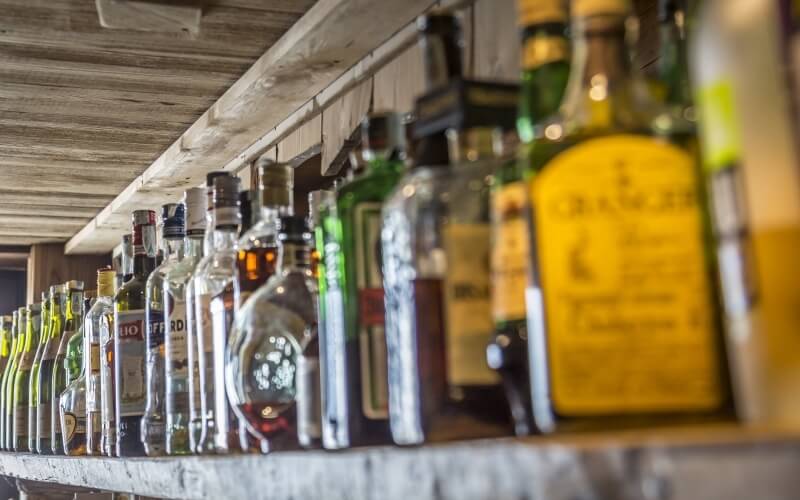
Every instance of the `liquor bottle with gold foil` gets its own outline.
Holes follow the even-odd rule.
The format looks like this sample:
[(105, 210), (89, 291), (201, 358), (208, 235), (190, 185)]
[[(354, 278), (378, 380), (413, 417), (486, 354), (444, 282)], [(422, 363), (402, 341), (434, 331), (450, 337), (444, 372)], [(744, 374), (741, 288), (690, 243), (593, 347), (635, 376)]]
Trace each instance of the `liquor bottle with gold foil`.
[(50, 314), (50, 298), (49, 291), (43, 291), (41, 295), (42, 299), (40, 318), (40, 328), (39, 340), (31, 370), (28, 389), (29, 395), (29, 412), (28, 423), (29, 427), (28, 434), (29, 450), (34, 453), (38, 453), (38, 436), (37, 429), (39, 377), (42, 358), (48, 335)]
[(103, 431), (102, 418), (102, 377), (104, 350), (102, 345), (101, 334), (103, 330), (103, 324), (113, 320), (113, 300), (115, 292), (115, 272), (109, 268), (103, 268), (97, 270), (97, 297), (84, 318), (85, 345), (84, 352), (86, 367), (85, 389), (86, 393), (86, 454), (91, 455), (103, 455), (102, 440)]
[(30, 428), (28, 420), (30, 415), (29, 406), (29, 387), (31, 372), (39, 341), (41, 321), (41, 304), (28, 304), (26, 314), (27, 318), (25, 339), (15, 378), (13, 390), (14, 421), (13, 440), (13, 450), (29, 452), (29, 434)]
[(52, 374), (51, 389), (51, 417), (52, 421), (51, 446), (54, 454), (65, 454), (63, 438), (63, 431), (61, 427), (60, 406), (60, 396), (67, 387), (69, 372), (64, 368), (70, 342), (80, 329), (83, 317), (83, 291), (84, 285), (82, 281), (70, 280), (65, 285), (66, 292), (62, 310), (64, 311), (63, 332), (61, 336)]
[(368, 116), (362, 123), (362, 151), (366, 167), (337, 191), (338, 223), (333, 235), (336, 247), (326, 254), (326, 288), (325, 321), (324, 353), (326, 397), (322, 411), (329, 432), (324, 442), (326, 448), (335, 449), (389, 442), (387, 362), (382, 278), (380, 260), (380, 214), (382, 203), (398, 182), (404, 170), (405, 133), (400, 113), (387, 112)]
[(213, 178), (214, 229), (213, 234), (213, 250), (200, 261), (195, 272), (194, 283), (194, 296), (198, 333), (197, 337), (200, 367), (201, 403), (204, 424), (202, 428), (199, 447), (206, 450), (211, 442), (216, 453), (225, 453), (239, 449), (238, 424), (225, 394), (225, 352), (231, 324), (239, 302), (237, 281), (238, 231), (240, 220), (238, 201), (240, 179), (227, 175)]
[(117, 291), (114, 300), (114, 396), (116, 420), (116, 455), (125, 457), (130, 456), (144, 456), (145, 452), (141, 437), (140, 421), (145, 409), (146, 396), (145, 369), (146, 348), (145, 339), (145, 323), (146, 281), (155, 266), (156, 243), (155, 224), (155, 212), (151, 210), (135, 210), (133, 214), (133, 232), (134, 260), (133, 277)]
[(14, 393), (16, 376), (21, 364), (25, 347), (27, 335), (27, 328), (28, 312), (26, 307), (20, 307), (17, 312), (17, 322), (18, 336), (17, 347), (13, 362), (5, 390), (5, 398), (6, 402), (5, 413), (4, 445), (6, 450), (13, 451), (15, 447), (14, 430), (16, 417), (14, 403)]
[(0, 317), (0, 372), (3, 372), (9, 360), (11, 345), (11, 333), (12, 319), (11, 315), (5, 315)]
[(10, 330), (11, 340), (9, 355), (9, 359), (4, 370), (2, 380), (0, 387), (0, 449), (5, 450), (6, 406), (9, 404), (6, 398), (6, 390), (17, 352), (20, 346), (18, 331), (18, 310), (12, 311), (12, 321)]
[(537, 125), (556, 112), (563, 96), (569, 73), (569, 45), (565, 36), (567, 17), (565, 0), (518, 0), (522, 38), (522, 68), (520, 102), (517, 119), (517, 132), (522, 143), (518, 159), (509, 161), (495, 174), (491, 200), (492, 234), (491, 269), (492, 277), (492, 315), (495, 326), (495, 335), (487, 349), (487, 361), (501, 375), (515, 426), (515, 432), (519, 435), (529, 434), (533, 429), (530, 400), (525, 303), (525, 292), (529, 254), (528, 232), (526, 222), (526, 186), (522, 175), (528, 164), (528, 156)]
[(147, 349), (146, 372), (147, 402), (141, 424), (141, 431), (143, 443), (148, 456), (157, 456), (165, 454), (165, 347), (164, 343), (165, 329), (165, 316), (163, 288), (165, 274), (174, 267), (183, 256), (183, 248), (185, 232), (185, 209), (183, 204), (170, 203), (162, 206), (162, 243), (165, 257), (163, 262), (148, 276), (146, 288), (146, 335)]
[(533, 411), (536, 428), (542, 432), (636, 425), (724, 417), (731, 407), (715, 282), (714, 266), (709, 249), (708, 213), (696, 157), (693, 123), (678, 118), (653, 98), (645, 81), (633, 70), (625, 37), (625, 19), (631, 14), (628, 0), (572, 0), (573, 59), (571, 76), (558, 117), (543, 125), (542, 134), (534, 140), (529, 177), (533, 247), (529, 283), (526, 294)]
[(37, 412), (37, 451), (41, 454), (52, 454), (51, 438), (52, 434), (52, 393), (51, 388), (53, 371), (55, 367), (55, 358), (58, 350), (58, 346), (63, 332), (63, 314), (66, 291), (64, 285), (55, 285), (50, 288), (49, 324), (45, 344), (43, 349), (39, 374)]

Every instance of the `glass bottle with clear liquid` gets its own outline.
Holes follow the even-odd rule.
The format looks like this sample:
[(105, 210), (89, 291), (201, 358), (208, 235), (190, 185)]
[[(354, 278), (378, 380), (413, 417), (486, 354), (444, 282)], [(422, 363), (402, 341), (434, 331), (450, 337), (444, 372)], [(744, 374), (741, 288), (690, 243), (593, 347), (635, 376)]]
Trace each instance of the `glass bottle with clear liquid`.
[(115, 291), (115, 273), (112, 269), (106, 268), (97, 270), (97, 297), (86, 315), (84, 321), (85, 341), (84, 354), (86, 361), (86, 376), (85, 380), (86, 402), (86, 454), (91, 455), (103, 455), (102, 440), (103, 433), (102, 410), (102, 376), (104, 352), (101, 335), (103, 329), (102, 324), (113, 317), (113, 299)]

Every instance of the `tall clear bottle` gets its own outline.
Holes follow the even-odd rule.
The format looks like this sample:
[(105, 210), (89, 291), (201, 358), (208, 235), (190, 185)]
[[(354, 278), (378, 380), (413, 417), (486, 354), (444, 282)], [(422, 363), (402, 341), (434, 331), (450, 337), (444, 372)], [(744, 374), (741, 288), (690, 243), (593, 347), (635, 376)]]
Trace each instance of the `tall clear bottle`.
[(15, 431), (17, 414), (15, 404), (15, 393), (17, 374), (22, 365), (28, 333), (28, 309), (25, 307), (20, 307), (17, 312), (18, 316), (17, 326), (18, 330), (18, 337), (17, 348), (14, 358), (12, 367), (5, 391), (6, 404), (5, 413), (5, 430), (4, 440), (5, 450), (14, 451), (16, 447)]
[(522, 142), (517, 158), (507, 161), (494, 176), (491, 200), (492, 234), (491, 268), (492, 278), (492, 316), (496, 332), (487, 349), (487, 361), (501, 376), (518, 436), (528, 434), (534, 429), (531, 411), (526, 328), (525, 291), (530, 247), (526, 219), (526, 184), (523, 180), (537, 126), (556, 112), (563, 96), (569, 74), (569, 43), (566, 37), (567, 12), (565, 0), (518, 0), (522, 36), (521, 67), (521, 89), (517, 120), (517, 132)]
[(104, 453), (103, 446), (103, 422), (102, 418), (103, 368), (104, 350), (102, 340), (103, 325), (113, 321), (113, 300), (115, 292), (115, 273), (110, 267), (97, 270), (97, 298), (87, 313), (84, 321), (85, 341), (84, 354), (86, 362), (86, 376), (85, 380), (86, 402), (86, 455), (100, 455)]
[(29, 450), (34, 453), (38, 453), (38, 430), (37, 426), (38, 408), (38, 403), (39, 399), (38, 395), (40, 375), (40, 368), (44, 350), (48, 336), (50, 313), (50, 298), (49, 291), (43, 291), (41, 295), (42, 297), (40, 317), (40, 328), (39, 340), (31, 370), (28, 389), (29, 397), (29, 411), (28, 422), (29, 428), (28, 432)]
[(192, 188), (184, 193), (183, 203), (185, 207), (186, 227), (183, 258), (165, 273), (163, 281), (163, 290), (165, 317), (165, 396), (166, 418), (166, 455), (185, 455), (193, 452), (192, 442), (190, 438), (190, 398), (199, 398), (199, 392), (193, 393), (189, 379), (191, 374), (193, 357), (191, 350), (194, 346), (191, 334), (193, 316), (187, 300), (187, 285), (201, 256), (206, 222), (206, 194), (204, 188)]
[(326, 428), (331, 431), (325, 436), (325, 448), (342, 448), (390, 442), (389, 424), (386, 339), (384, 331), (385, 317), (380, 256), (380, 218), (382, 203), (395, 187), (404, 170), (405, 134), (400, 113), (386, 112), (369, 116), (362, 124), (362, 149), (364, 168), (337, 191), (337, 223), (331, 244), (326, 250), (326, 287), (324, 354), (326, 396), (323, 409)]
[(279, 238), (279, 270), (275, 276), (253, 294), (237, 315), (226, 355), (226, 379), (228, 396), (238, 416), (246, 422), (248, 429), (262, 441), (262, 452), (298, 448), (297, 408), (296, 403), (300, 370), (298, 364), (303, 348), (316, 337), (317, 313), (317, 283), (311, 269), (311, 237), (304, 219), (296, 216), (280, 217)]
[(55, 365), (55, 359), (63, 330), (63, 308), (66, 295), (65, 285), (57, 285), (50, 288), (50, 305), (49, 310), (50, 318), (47, 339), (43, 350), (39, 376), (37, 411), (37, 451), (41, 454), (52, 454), (52, 403), (52, 376)]
[(631, 8), (627, 0), (572, 0), (573, 59), (569, 83), (558, 115), (542, 127), (542, 134), (534, 139), (528, 181), (533, 247), (528, 288), (526, 293), (533, 413), (537, 430), (544, 432), (638, 425), (720, 417), (729, 413), (731, 405), (709, 233), (708, 209), (696, 157), (694, 126), (658, 102), (632, 66), (624, 31)]
[(226, 453), (239, 447), (238, 426), (225, 394), (225, 347), (228, 341), (230, 326), (239, 303), (237, 279), (238, 233), (240, 214), (238, 205), (239, 179), (231, 176), (221, 176), (213, 179), (214, 229), (213, 236), (213, 249), (198, 263), (194, 280), (194, 295), (198, 332), (198, 351), (202, 354), (199, 358), (200, 369), (201, 403), (203, 422), (199, 449), (209, 449), (208, 440), (212, 441), (214, 450), (218, 453)]
[(11, 343), (10, 341), (9, 359), (5, 367), (0, 388), (0, 449), (5, 450), (6, 407), (8, 403), (6, 399), (6, 390), (18, 348), (19, 348), (18, 321), (18, 310), (12, 311), (12, 321), (10, 331)]
[(116, 420), (116, 455), (124, 457), (145, 455), (140, 426), (146, 403), (145, 363), (146, 352), (145, 327), (146, 281), (155, 266), (156, 243), (155, 224), (155, 212), (151, 210), (135, 210), (132, 215), (134, 252), (133, 275), (116, 293), (114, 300), (114, 396)]
[(29, 389), (31, 373), (39, 341), (41, 322), (41, 303), (27, 305), (27, 312), (26, 335), (14, 383), (13, 393), (14, 419), (13, 442), (15, 451), (31, 451), (29, 444), (29, 436), (30, 396)]
[(162, 207), (162, 242), (165, 260), (149, 275), (146, 286), (146, 335), (147, 351), (146, 372), (147, 402), (141, 425), (143, 442), (147, 456), (159, 456), (165, 453), (166, 426), (165, 401), (165, 333), (168, 314), (165, 309), (165, 301), (163, 293), (165, 276), (183, 257), (185, 230), (185, 208), (183, 204), (167, 204)]
[(84, 286), (83, 281), (71, 280), (65, 284), (66, 292), (62, 306), (64, 314), (64, 325), (58, 348), (52, 373), (51, 392), (51, 417), (52, 421), (51, 446), (54, 454), (64, 454), (63, 430), (61, 426), (60, 408), (59, 404), (61, 394), (66, 388), (70, 371), (66, 369), (66, 360), (69, 347), (69, 343), (80, 330), (83, 318)]

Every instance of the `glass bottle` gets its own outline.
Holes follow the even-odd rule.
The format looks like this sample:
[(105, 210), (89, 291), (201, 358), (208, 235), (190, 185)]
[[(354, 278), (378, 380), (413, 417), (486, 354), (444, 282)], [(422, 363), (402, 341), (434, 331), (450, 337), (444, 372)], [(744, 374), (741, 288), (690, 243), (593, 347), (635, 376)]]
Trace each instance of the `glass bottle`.
[(14, 451), (31, 451), (29, 447), (29, 434), (30, 398), (29, 389), (31, 372), (39, 341), (41, 321), (41, 303), (27, 305), (26, 337), (15, 378), (13, 391), (14, 421), (13, 441), (14, 445)]
[(629, 1), (573, 0), (572, 5), (573, 60), (566, 94), (558, 115), (546, 124), (533, 144), (528, 184), (534, 246), (526, 295), (533, 411), (536, 428), (542, 432), (640, 425), (719, 417), (729, 412), (730, 400), (709, 242), (708, 211), (697, 164), (693, 124), (674, 115), (654, 99), (648, 86), (632, 67), (625, 38), (625, 22), (630, 13)]
[(164, 248), (165, 259), (148, 277), (146, 288), (147, 362), (146, 368), (147, 392), (147, 402), (141, 425), (143, 442), (147, 456), (159, 456), (165, 453), (165, 376), (165, 306), (163, 293), (164, 277), (183, 257), (183, 240), (185, 236), (185, 209), (183, 204), (167, 204), (162, 207), (162, 244)]
[(188, 282), (202, 255), (202, 246), (205, 232), (206, 196), (204, 188), (193, 188), (185, 192), (183, 201), (186, 213), (186, 229), (183, 258), (177, 263), (165, 272), (163, 282), (164, 307), (166, 312), (165, 323), (165, 357), (166, 455), (185, 455), (193, 452), (190, 436), (190, 397), (199, 397), (199, 393), (192, 394), (189, 378), (194, 356), (190, 356), (192, 326), (186, 296)]
[(91, 455), (100, 455), (104, 453), (103, 446), (103, 421), (102, 417), (103, 399), (103, 364), (104, 352), (102, 335), (103, 329), (103, 324), (113, 320), (113, 300), (115, 292), (115, 272), (109, 268), (103, 268), (97, 270), (97, 297), (86, 315), (84, 322), (85, 345), (84, 349), (86, 378), (85, 382), (86, 400), (86, 454)]
[(40, 375), (40, 369), (43, 353), (48, 335), (50, 312), (50, 296), (48, 291), (42, 291), (41, 313), (40, 311), (39, 340), (31, 370), (28, 389), (29, 396), (28, 437), (29, 450), (33, 453), (38, 453), (38, 431), (37, 427), (38, 407), (38, 403), (39, 399), (38, 395)]
[(525, 292), (529, 254), (528, 232), (526, 222), (526, 186), (522, 175), (529, 162), (529, 153), (537, 125), (557, 111), (563, 95), (569, 73), (569, 45), (565, 35), (567, 18), (566, 5), (563, 0), (519, 0), (522, 39), (521, 64), (522, 69), (520, 101), (517, 118), (517, 132), (522, 142), (518, 158), (506, 162), (495, 175), (491, 197), (492, 237), (491, 265), (492, 281), (492, 315), (495, 328), (494, 336), (487, 349), (487, 361), (501, 376), (517, 434), (524, 435), (532, 432), (533, 424), (531, 412), (525, 304)]
[(51, 440), (51, 446), (53, 453), (59, 455), (64, 454), (63, 431), (61, 427), (60, 408), (60, 396), (68, 384), (68, 372), (65, 368), (65, 363), (69, 343), (80, 328), (82, 322), (83, 302), (83, 282), (72, 280), (65, 284), (66, 293), (62, 299), (63, 323), (63, 328), (52, 372), (51, 391), (51, 419), (52, 423)]
[(133, 254), (134, 250), (133, 243), (133, 234), (125, 234), (122, 238), (121, 271), (117, 279), (116, 290), (133, 277), (133, 269), (134, 261)]
[[(67, 385), (60, 395), (58, 400), (60, 424), (64, 454), (72, 456), (86, 455), (87, 433), (86, 377), (89, 355), (86, 350), (86, 324), (82, 319), (78, 330), (70, 339), (67, 344), (67, 350), (63, 365)], [(79, 316), (85, 318), (85, 313), (96, 291), (86, 291), (82, 306)]]
[(101, 425), (100, 448), (102, 454), (112, 457), (116, 455), (116, 407), (115, 396), (116, 392), (115, 383), (115, 351), (113, 302), (117, 290), (131, 279), (133, 275), (133, 259), (125, 257), (126, 247), (130, 246), (130, 252), (132, 256), (132, 235), (124, 235), (122, 240), (123, 252), (123, 258), (122, 275), (117, 274), (115, 282), (115, 292), (111, 295), (112, 313), (98, 316), (99, 338), (101, 354), (100, 363), (100, 417)]
[(6, 407), (8, 403), (6, 399), (6, 390), (16, 355), (17, 350), (19, 347), (18, 325), (18, 310), (12, 311), (11, 342), (9, 353), (9, 359), (4, 369), (0, 390), (0, 449), (5, 450), (5, 443)]
[(64, 284), (50, 287), (49, 325), (47, 329), (47, 338), (43, 349), (39, 374), (37, 413), (37, 451), (41, 454), (52, 455), (52, 429), (53, 425), (51, 408), (52, 404), (52, 374), (55, 367), (55, 359), (63, 330), (63, 303), (66, 292)]
[(253, 192), (249, 190), (242, 190), (239, 195), (240, 213), (241, 211), (242, 222), (240, 226), (240, 236), (242, 236), (250, 230), (253, 225), (257, 222), (258, 216), (258, 201), (255, 197)]
[(21, 306), (17, 311), (17, 346), (12, 363), (4, 393), (5, 400), (6, 404), (5, 408), (4, 437), (4, 450), (13, 451), (15, 446), (14, 433), (14, 427), (16, 415), (14, 411), (14, 392), (16, 375), (21, 363), (27, 336), (27, 309)]
[(11, 344), (11, 333), (12, 319), (11, 315), (4, 315), (0, 317), (0, 372), (4, 371), (9, 359)]
[(686, 37), (686, 0), (658, 0), (659, 40), (660, 44), (659, 55), (656, 64), (656, 71), (653, 89), (657, 98), (679, 114), (685, 119), (694, 120), (694, 114), (692, 108), (692, 97), (688, 71), (688, 61)]
[(326, 398), (323, 414), (330, 432), (325, 439), (326, 448), (341, 448), (390, 442), (388, 407), (387, 356), (384, 329), (385, 324), (380, 253), (380, 216), (382, 203), (398, 182), (404, 169), (405, 132), (400, 114), (388, 112), (369, 116), (362, 124), (362, 150), (365, 166), (353, 179), (341, 186), (337, 193), (337, 223), (333, 236), (335, 240), (326, 250), (326, 327), (324, 336)]
[(132, 217), (133, 225), (134, 262), (133, 277), (117, 290), (114, 300), (114, 396), (116, 420), (116, 455), (123, 457), (146, 455), (141, 438), (140, 422), (145, 410), (145, 359), (146, 355), (145, 330), (146, 281), (155, 266), (156, 241), (155, 228), (155, 212), (151, 210), (135, 210)]
[(214, 216), (213, 249), (198, 263), (194, 280), (195, 292), (194, 296), (198, 330), (197, 336), (200, 368), (201, 402), (203, 421), (199, 447), (206, 450), (209, 446), (208, 440), (213, 441), (213, 449), (218, 453), (226, 453), (239, 446), (238, 428), (225, 394), (224, 381), (224, 353), (231, 323), (239, 303), (237, 280), (238, 231), (240, 216), (238, 205), (239, 179), (231, 176), (221, 176), (213, 179), (213, 194)]
[(316, 336), (317, 284), (310, 267), (310, 237), (305, 220), (295, 216), (280, 217), (278, 273), (253, 294), (237, 315), (226, 355), (226, 376), (228, 396), (238, 416), (246, 422), (249, 430), (262, 441), (262, 452), (298, 448), (296, 400), (300, 373), (298, 361), (302, 351)]

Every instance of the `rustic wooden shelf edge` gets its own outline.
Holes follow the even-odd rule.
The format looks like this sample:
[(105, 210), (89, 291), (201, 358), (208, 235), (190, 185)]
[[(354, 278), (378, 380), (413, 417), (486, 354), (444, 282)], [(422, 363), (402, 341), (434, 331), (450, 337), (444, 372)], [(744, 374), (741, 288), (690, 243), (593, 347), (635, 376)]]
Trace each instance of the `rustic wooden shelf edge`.
[(340, 452), (290, 452), (264, 456), (251, 455), (168, 458), (114, 459), (95, 457), (50, 457), (25, 454), (0, 453), (0, 474), (23, 479), (167, 498), (354, 499), (508, 499), (547, 500), (588, 499), (753, 500), (796, 498), (800, 485), (800, 432), (710, 428), (686, 430), (595, 435), (569, 438), (540, 438), (473, 441), (413, 448), (378, 447)]

